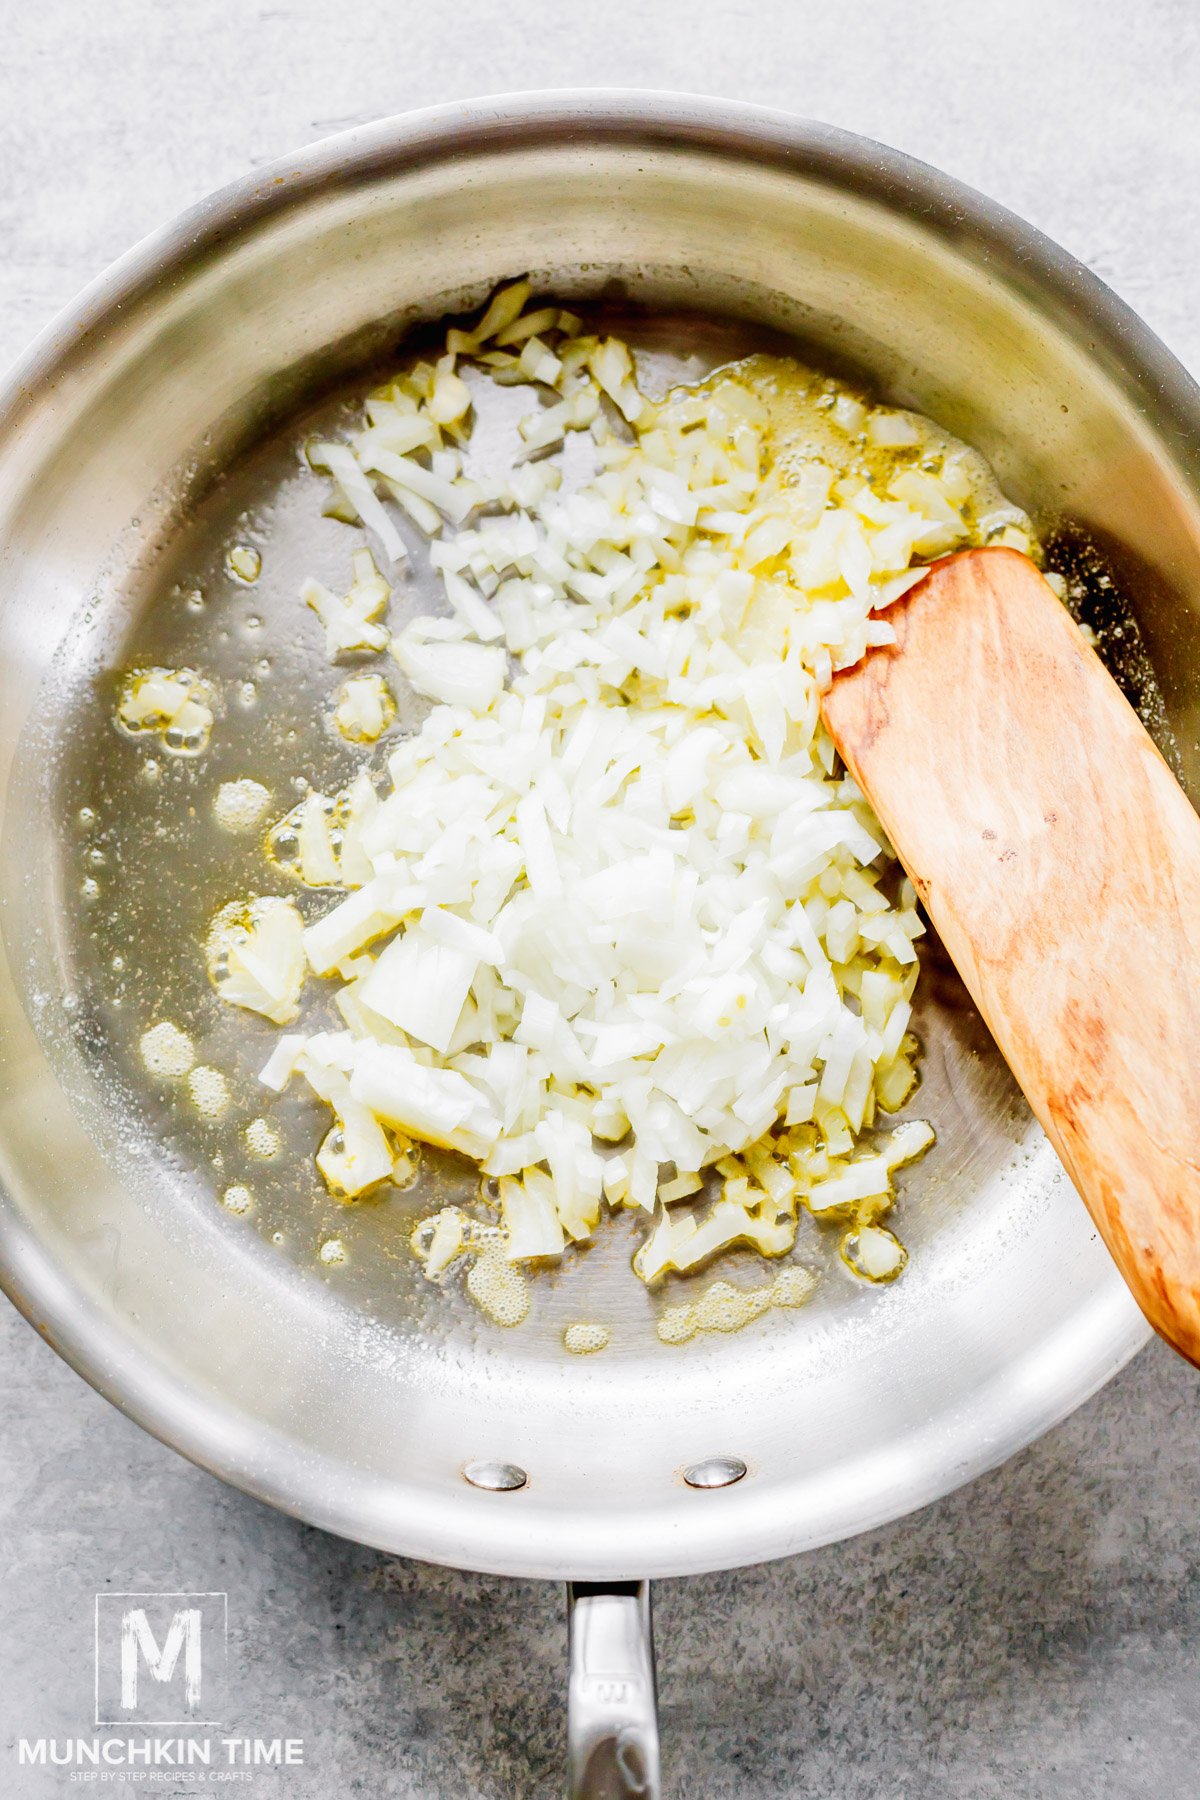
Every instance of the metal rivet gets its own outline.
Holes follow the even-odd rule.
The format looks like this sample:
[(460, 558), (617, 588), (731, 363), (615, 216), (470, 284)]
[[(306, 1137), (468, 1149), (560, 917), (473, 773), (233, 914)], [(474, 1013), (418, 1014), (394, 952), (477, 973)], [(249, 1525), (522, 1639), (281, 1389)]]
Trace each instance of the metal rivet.
[(683, 1479), (691, 1488), (710, 1489), (728, 1487), (741, 1480), (747, 1473), (747, 1466), (739, 1457), (717, 1456), (700, 1461), (685, 1469)]
[(462, 1471), (465, 1481), (480, 1489), (499, 1492), (520, 1490), (527, 1484), (528, 1477), (525, 1471), (518, 1466), (504, 1462), (476, 1461), (465, 1466)]

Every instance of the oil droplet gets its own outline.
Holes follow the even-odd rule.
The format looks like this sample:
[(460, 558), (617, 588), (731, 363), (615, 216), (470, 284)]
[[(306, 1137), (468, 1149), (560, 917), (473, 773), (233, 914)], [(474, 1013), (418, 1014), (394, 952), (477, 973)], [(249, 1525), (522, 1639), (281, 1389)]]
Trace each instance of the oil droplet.
[(253, 1195), (249, 1188), (239, 1183), (227, 1188), (221, 1196), (221, 1204), (233, 1214), (243, 1215), (251, 1211), (253, 1204)]
[(285, 1242), (285, 1238), (282, 1232), (278, 1231), (273, 1233), (271, 1239), (272, 1243), (278, 1246), (282, 1246)]
[(262, 1160), (270, 1160), (279, 1154), (282, 1148), (282, 1138), (277, 1128), (268, 1120), (260, 1116), (252, 1119), (246, 1127), (243, 1135), (250, 1154)]
[(229, 1091), (225, 1076), (217, 1069), (204, 1065), (200, 1065), (192, 1069), (189, 1078), (189, 1090), (192, 1100), (202, 1117), (215, 1121), (223, 1116), (229, 1106)]
[(584, 1355), (596, 1353), (606, 1348), (610, 1341), (610, 1333), (607, 1327), (593, 1323), (580, 1322), (569, 1325), (565, 1330), (563, 1336), (564, 1347), (572, 1354)]
[(262, 561), (260, 552), (253, 546), (238, 543), (227, 552), (226, 566), (230, 574), (248, 584), (253, 583), (261, 573)]
[(150, 1074), (161, 1078), (180, 1079), (192, 1070), (195, 1060), (195, 1051), (191, 1037), (168, 1019), (149, 1027), (140, 1038), (139, 1048), (143, 1063)]
[(96, 813), (90, 806), (84, 806), (79, 811), (77, 817), (79, 825), (86, 830), (96, 823)]
[(337, 1238), (331, 1238), (322, 1243), (318, 1251), (319, 1258), (324, 1264), (331, 1265), (342, 1264), (346, 1259), (344, 1246), (341, 1240)]
[(767, 1287), (740, 1289), (725, 1281), (716, 1281), (693, 1301), (665, 1308), (658, 1322), (657, 1335), (664, 1344), (682, 1344), (701, 1332), (734, 1332), (775, 1307), (789, 1308), (803, 1305), (814, 1293), (818, 1284), (816, 1275), (800, 1264), (786, 1267)]
[(117, 953), (111, 960), (110, 966), (113, 972), (120, 973), (124, 972), (126, 965), (124, 957)]

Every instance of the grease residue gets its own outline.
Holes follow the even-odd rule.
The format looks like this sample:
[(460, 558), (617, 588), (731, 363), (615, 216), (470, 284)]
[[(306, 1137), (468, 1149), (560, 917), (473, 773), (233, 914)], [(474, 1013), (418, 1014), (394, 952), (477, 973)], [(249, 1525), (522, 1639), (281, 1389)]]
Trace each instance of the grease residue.
[(251, 1120), (245, 1128), (243, 1136), (249, 1153), (262, 1160), (269, 1160), (279, 1155), (283, 1147), (282, 1137), (276, 1127), (268, 1120), (260, 1116)]
[(696, 1300), (666, 1308), (658, 1321), (657, 1335), (664, 1344), (680, 1344), (703, 1332), (731, 1333), (741, 1329), (773, 1308), (794, 1308), (805, 1304), (816, 1290), (818, 1279), (811, 1271), (801, 1265), (791, 1265), (780, 1272), (770, 1284), (759, 1288), (740, 1289), (725, 1281), (713, 1282)]
[(516, 1268), (508, 1262), (500, 1245), (487, 1245), (477, 1256), (467, 1274), (466, 1285), (469, 1295), (482, 1312), (496, 1325), (514, 1326), (523, 1322), (530, 1310), (529, 1284)]
[(608, 1328), (599, 1324), (583, 1322), (570, 1324), (565, 1330), (563, 1336), (564, 1346), (569, 1353), (579, 1355), (593, 1354), (605, 1349), (610, 1341), (610, 1333)]
[(214, 820), (221, 829), (234, 835), (252, 832), (260, 825), (271, 803), (270, 791), (263, 785), (249, 777), (222, 783), (217, 792), (212, 807)]
[(218, 1070), (206, 1065), (199, 1065), (192, 1069), (188, 1079), (188, 1087), (191, 1099), (198, 1112), (206, 1119), (216, 1121), (224, 1115), (229, 1105), (229, 1091), (225, 1076)]
[(180, 1079), (189, 1073), (195, 1062), (195, 1051), (191, 1037), (171, 1021), (163, 1020), (150, 1027), (143, 1033), (139, 1043), (141, 1059), (149, 1074), (162, 1079)]

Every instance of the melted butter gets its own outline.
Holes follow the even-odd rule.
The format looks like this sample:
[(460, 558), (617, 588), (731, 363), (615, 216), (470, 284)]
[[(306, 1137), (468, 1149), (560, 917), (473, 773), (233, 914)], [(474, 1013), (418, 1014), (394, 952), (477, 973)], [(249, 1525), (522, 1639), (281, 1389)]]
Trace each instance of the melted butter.
[(528, 1282), (513, 1265), (508, 1262), (500, 1244), (486, 1246), (477, 1256), (468, 1271), (466, 1282), (467, 1291), (474, 1302), (493, 1323), (503, 1326), (515, 1326), (523, 1322), (531, 1308)]
[(245, 778), (223, 783), (220, 787), (213, 802), (213, 818), (221, 829), (235, 835), (254, 831), (264, 818), (271, 802), (271, 795), (267, 788), (253, 779)]
[(139, 1050), (143, 1064), (152, 1076), (169, 1079), (181, 1079), (192, 1069), (196, 1059), (194, 1045), (189, 1035), (169, 1020), (163, 1020), (146, 1030), (139, 1041)]
[(951, 461), (965, 478), (969, 490), (962, 512), (974, 542), (976, 523), (993, 509), (1010, 505), (997, 478), (982, 454), (920, 413), (880, 408), (883, 417), (902, 419), (913, 430), (912, 444), (873, 443), (868, 426), (876, 407), (864, 389), (824, 375), (791, 358), (758, 353), (728, 367), (709, 380), (734, 379), (766, 409), (767, 423), (764, 439), (769, 462), (781, 471), (787, 485), (802, 485), (803, 470), (814, 462), (824, 463), (837, 477), (856, 476), (866, 480), (876, 493), (884, 494), (894, 477), (906, 469), (927, 469)]
[(247, 1148), (252, 1155), (263, 1160), (269, 1160), (275, 1157), (281, 1152), (283, 1145), (280, 1133), (270, 1121), (262, 1117), (256, 1117), (249, 1122), (244, 1131), (244, 1136)]
[(520, 1325), (530, 1311), (530, 1287), (524, 1275), (505, 1257), (505, 1239), (497, 1227), (480, 1223), (453, 1205), (417, 1223), (409, 1242), (428, 1279), (439, 1282), (464, 1257), (469, 1259), (465, 1285), (468, 1295), (481, 1312), (495, 1324), (506, 1327)]
[(665, 1344), (682, 1344), (700, 1333), (711, 1332), (731, 1333), (737, 1331), (774, 1308), (794, 1308), (805, 1304), (816, 1290), (818, 1277), (801, 1265), (791, 1265), (780, 1272), (770, 1284), (758, 1288), (740, 1289), (725, 1281), (714, 1282), (696, 1300), (666, 1308), (658, 1321), (657, 1334)]
[(580, 1355), (594, 1354), (606, 1348), (610, 1341), (610, 1333), (607, 1327), (594, 1323), (579, 1322), (569, 1325), (565, 1330), (563, 1336), (564, 1346), (569, 1353)]
[(199, 1065), (191, 1070), (188, 1080), (188, 1088), (193, 1104), (202, 1117), (211, 1120), (221, 1119), (229, 1107), (229, 1090), (225, 1077), (219, 1070), (205, 1065)]

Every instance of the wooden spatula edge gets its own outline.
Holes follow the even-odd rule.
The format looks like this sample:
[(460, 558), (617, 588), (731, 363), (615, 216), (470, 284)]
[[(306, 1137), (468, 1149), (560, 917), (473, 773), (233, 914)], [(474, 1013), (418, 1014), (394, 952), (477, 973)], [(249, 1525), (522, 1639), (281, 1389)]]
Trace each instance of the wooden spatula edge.
[(872, 804), (976, 1004), (1149, 1322), (1176, 1349), (1200, 1366), (1200, 820), (1136, 715), (1053, 591), (1028, 559), (1011, 550), (982, 548), (945, 559), (886, 612), (898, 638), (836, 676), (822, 704), (826, 722), (844, 762)]

